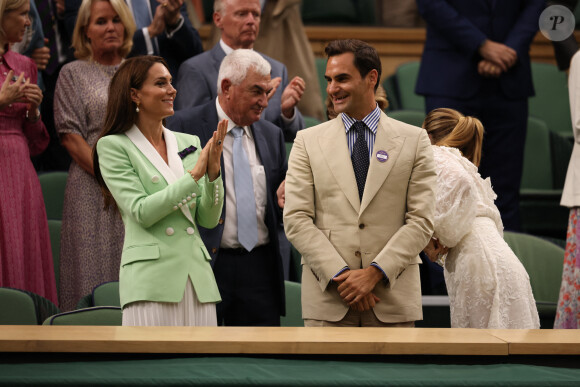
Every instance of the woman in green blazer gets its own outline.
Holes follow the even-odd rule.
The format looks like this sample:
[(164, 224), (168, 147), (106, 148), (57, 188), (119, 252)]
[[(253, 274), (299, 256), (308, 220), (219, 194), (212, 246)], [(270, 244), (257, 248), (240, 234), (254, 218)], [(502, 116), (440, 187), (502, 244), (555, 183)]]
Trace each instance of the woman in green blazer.
[(120, 272), (120, 296), (123, 309), (123, 325), (216, 325), (215, 303), (221, 300), (209, 261), (210, 257), (198, 233), (198, 225), (211, 228), (217, 226), (223, 203), (223, 184), (220, 172), (220, 161), (223, 139), (226, 133), (227, 120), (220, 122), (209, 143), (201, 150), (199, 137), (170, 131), (163, 126), (163, 119), (173, 114), (173, 103), (176, 93), (171, 84), (171, 75), (163, 58), (151, 56), (142, 56), (125, 60), (111, 81), (104, 129), (93, 153), (95, 174), (102, 188), (107, 205), (115, 202), (125, 225), (125, 235)]

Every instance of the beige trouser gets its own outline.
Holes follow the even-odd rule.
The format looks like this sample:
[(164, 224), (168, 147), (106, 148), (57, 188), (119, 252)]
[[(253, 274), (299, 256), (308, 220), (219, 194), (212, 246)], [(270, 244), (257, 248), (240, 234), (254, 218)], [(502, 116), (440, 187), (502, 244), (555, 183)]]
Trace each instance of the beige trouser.
[(377, 318), (372, 310), (368, 310), (364, 312), (359, 312), (349, 308), (349, 310), (343, 319), (335, 322), (322, 320), (304, 319), (304, 327), (408, 327), (410, 328), (415, 326), (415, 321), (392, 323), (386, 323), (381, 321)]

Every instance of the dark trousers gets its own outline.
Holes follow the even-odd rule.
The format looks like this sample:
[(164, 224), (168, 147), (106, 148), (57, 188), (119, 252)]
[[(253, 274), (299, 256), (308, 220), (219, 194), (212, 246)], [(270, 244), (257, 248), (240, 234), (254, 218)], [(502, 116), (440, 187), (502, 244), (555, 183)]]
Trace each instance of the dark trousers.
[(474, 116), (480, 119), (485, 129), (481, 163), (479, 167), (479, 172), (483, 178), (490, 177), (493, 189), (498, 196), (494, 204), (499, 208), (505, 230), (520, 231), (519, 193), (523, 167), (523, 158), (527, 124), (528, 110), (528, 99), (507, 99), (500, 90), (497, 82), (492, 81), (475, 97), (468, 99), (457, 99), (444, 97), (426, 96), (426, 108), (427, 112), (440, 107), (452, 108), (465, 115)]
[(250, 252), (240, 249), (220, 249), (214, 267), (214, 272), (221, 296), (222, 302), (217, 304), (217, 316), (219, 325), (234, 326), (280, 326), (279, 286), (279, 275), (277, 269), (277, 254), (270, 245), (256, 247)]
[(43, 78), (45, 85), (45, 90), (43, 93), (43, 100), (40, 107), (42, 120), (48, 132), (50, 139), (47, 149), (41, 154), (33, 158), (33, 164), (38, 172), (63, 171), (68, 171), (71, 162), (71, 158), (68, 152), (60, 143), (60, 139), (55, 126), (54, 117), (54, 94), (60, 68), (53, 74), (43, 73)]

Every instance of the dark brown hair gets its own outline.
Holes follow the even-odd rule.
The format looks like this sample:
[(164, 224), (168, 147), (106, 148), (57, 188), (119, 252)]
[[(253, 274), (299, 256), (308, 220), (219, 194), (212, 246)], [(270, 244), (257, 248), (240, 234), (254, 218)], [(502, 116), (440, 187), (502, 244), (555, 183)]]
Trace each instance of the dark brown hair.
[(481, 159), (481, 153), (484, 131), (483, 126), (479, 119), (471, 116), (466, 116), (455, 110), (447, 108), (439, 108), (433, 110), (427, 114), (422, 127), (427, 131), (431, 140), (434, 145), (451, 147), (459, 149), (463, 155), (475, 165), (479, 166)]
[[(138, 115), (136, 111), (136, 106), (131, 97), (131, 89), (135, 89), (140, 90), (147, 78), (149, 70), (157, 63), (161, 63), (167, 68), (167, 64), (163, 58), (156, 56), (137, 56), (124, 61), (114, 75), (109, 85), (108, 102), (104, 126), (99, 138), (115, 134), (121, 134), (126, 132), (136, 123)], [(96, 148), (97, 141), (93, 147), (93, 171), (103, 193), (106, 207), (115, 202), (102, 177), (100, 170), (98, 154)]]
[(378, 73), (377, 82), (375, 85), (375, 93), (380, 82), (382, 70), (382, 67), (379, 55), (375, 49), (367, 43), (360, 40), (352, 39), (348, 39), (344, 40), (336, 40), (331, 42), (326, 46), (325, 51), (328, 58), (350, 52), (354, 54), (354, 64), (363, 79), (371, 70), (375, 69)]

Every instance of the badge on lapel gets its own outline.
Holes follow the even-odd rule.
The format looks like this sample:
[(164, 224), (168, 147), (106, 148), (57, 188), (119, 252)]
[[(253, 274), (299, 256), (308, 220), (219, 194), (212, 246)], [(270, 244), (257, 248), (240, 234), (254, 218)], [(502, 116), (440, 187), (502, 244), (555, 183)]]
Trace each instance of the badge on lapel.
[(383, 150), (379, 150), (376, 154), (376, 157), (379, 162), (383, 163), (387, 161), (389, 156), (388, 156), (387, 152)]
[(183, 159), (188, 155), (195, 152), (197, 149), (195, 146), (191, 145), (178, 152), (179, 157), (182, 159)]

